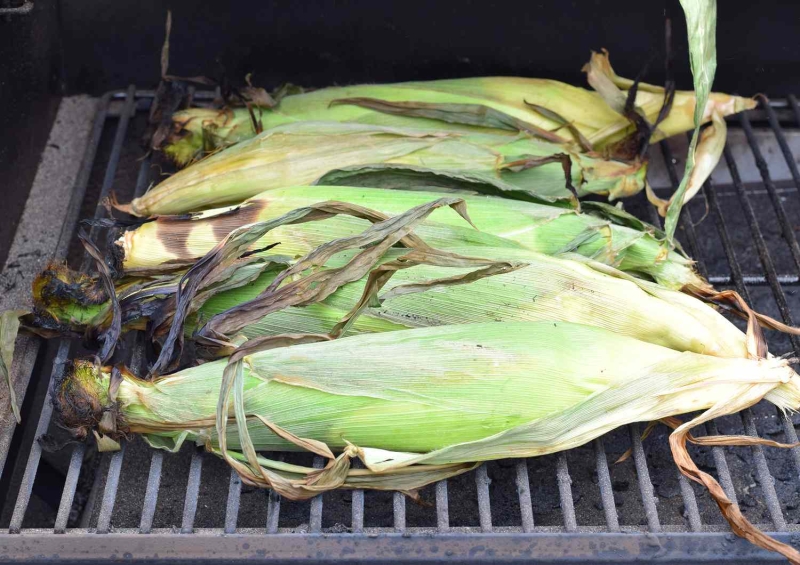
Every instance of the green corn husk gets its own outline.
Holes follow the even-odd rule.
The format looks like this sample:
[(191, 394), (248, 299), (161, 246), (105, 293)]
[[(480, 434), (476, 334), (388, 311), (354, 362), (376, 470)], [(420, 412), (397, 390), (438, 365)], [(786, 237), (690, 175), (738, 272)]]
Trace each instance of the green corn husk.
[[(291, 210), (280, 217), (240, 226), (217, 245), (185, 275), (163, 276), (155, 281), (123, 284), (117, 294), (122, 324), (140, 328), (150, 318), (151, 335), (168, 335), (162, 353), (168, 360), (188, 314), (196, 314), (186, 337), (196, 338), (216, 356), (231, 350), (229, 345), (241, 337), (252, 339), (289, 332), (307, 334), (390, 331), (407, 327), (461, 323), (549, 319), (595, 325), (677, 349), (734, 357), (768, 354), (757, 324), (792, 333), (797, 331), (751, 311), (735, 293), (719, 293), (690, 286), (685, 291), (707, 301), (733, 309), (749, 320), (748, 335), (742, 334), (710, 307), (693, 298), (635, 278), (609, 266), (570, 253), (585, 264), (547, 257), (519, 246), (491, 247), (496, 238), (451, 240), (446, 257), (420, 240), (401, 240), (411, 250), (390, 250), (391, 246), (401, 241), (397, 229), (412, 229), (439, 206), (463, 207), (463, 199), (444, 198), (422, 204), (363, 231), (346, 232), (321, 243), (300, 260), (256, 253), (245, 256), (241, 254), (274, 230), (290, 225), (324, 225), (332, 219), (296, 224), (303, 217), (326, 209), (342, 215), (350, 204), (332, 201)], [(45, 274), (34, 299), (42, 327), (50, 320), (78, 323), (88, 319), (90, 327), (103, 326), (116, 311), (109, 302), (100, 314), (92, 292), (98, 285), (89, 283), (85, 301), (74, 291), (82, 286), (58, 278), (51, 289)], [(370, 279), (394, 265), (401, 267), (378, 306), (361, 293), (381, 291), (364, 278), (378, 264)], [(351, 328), (346, 323), (360, 301), (370, 308)], [(64, 308), (60, 287), (71, 289), (71, 310)], [(185, 289), (183, 303), (174, 301), (180, 276)], [(382, 218), (362, 207), (351, 208), (362, 217)], [(324, 248), (329, 258), (308, 262)], [(77, 315), (75, 304), (86, 304), (86, 315)], [(236, 218), (230, 213), (217, 216), (227, 221)], [(478, 279), (472, 273), (476, 269), (486, 269)], [(424, 292), (421, 296), (409, 296), (409, 292)], [(465, 208), (458, 212), (467, 219)]]
[[(724, 357), (744, 357), (748, 356), (746, 336), (711, 307), (688, 295), (628, 276), (611, 268), (598, 270), (598, 264), (551, 257), (521, 249), (487, 249), (482, 250), (486, 257), (518, 265), (513, 271), (454, 286), (435, 286), (420, 294), (398, 294), (398, 287), (467, 274), (471, 269), (421, 265), (397, 272), (384, 288), (381, 305), (367, 308), (347, 330), (347, 335), (392, 331), (416, 327), (499, 321), (565, 321), (595, 326), (681, 351), (690, 351)], [(354, 308), (367, 284), (366, 278), (343, 286), (322, 302), (280, 310), (237, 329), (232, 335), (253, 339), (286, 333), (305, 334), (326, 334)], [(225, 288), (217, 288), (198, 300), (185, 329), (185, 338), (190, 339), (210, 321), (255, 299), (268, 288), (285, 265), (248, 262), (238, 267)], [(125, 330), (144, 329), (154, 321), (153, 333), (158, 337), (165, 335), (172, 319), (162, 308), (174, 308), (174, 303), (164, 307), (174, 296), (180, 274), (142, 285), (138, 300), (128, 285), (123, 285), (117, 295), (122, 304)], [(44, 291), (35, 297), (37, 317), (36, 326), (80, 335), (107, 324), (111, 313), (110, 302), (81, 304), (75, 295), (70, 301), (48, 299)], [(348, 262), (355, 252), (337, 254), (326, 266), (335, 269)], [(381, 263), (392, 261), (406, 254), (407, 250), (392, 250)], [(464, 256), (474, 249), (454, 250)]]
[(242, 201), (266, 190), (304, 184), (368, 184), (377, 187), (437, 186), (470, 190), (565, 206), (575, 206), (575, 196), (566, 186), (564, 162), (569, 162), (570, 180), (578, 195), (595, 193), (617, 198), (638, 193), (645, 185), (646, 164), (639, 161), (627, 162), (603, 159), (598, 156), (576, 152), (564, 146), (539, 141), (523, 135), (457, 134), (439, 131), (332, 122), (301, 122), (277, 127), (213, 155), (175, 174), (129, 204), (120, 208), (137, 216), (179, 214)]
[[(717, 11), (716, 0), (680, 0), (686, 17), (691, 67), (697, 99), (694, 115), (694, 129), (687, 155), (684, 176), (666, 212), (665, 228), (669, 239), (673, 238), (681, 208), (697, 189), (697, 182), (692, 186), (693, 177), (708, 175), (719, 160), (723, 148), (719, 148), (714, 160), (713, 153), (706, 145), (710, 141), (711, 146), (723, 144), (713, 144), (715, 135), (713, 133), (700, 144), (700, 128), (705, 118), (697, 106), (702, 106), (710, 96), (711, 88), (716, 70), (716, 17)], [(715, 127), (713, 131), (719, 132), (717, 136), (724, 135), (724, 119), (720, 112), (713, 112)], [(696, 167), (696, 160), (700, 166)]]
[[(652, 227), (615, 208), (595, 203), (584, 203), (583, 214), (570, 209), (478, 195), (458, 194), (465, 201), (473, 222), (480, 231), (474, 230), (453, 214), (437, 211), (415, 231), (433, 247), (444, 250), (464, 247), (523, 248), (551, 255), (572, 251), (631, 273), (645, 275), (673, 290), (687, 286), (710, 288), (693, 268), (693, 262), (676, 251), (665, 252), (658, 240), (660, 234)], [(234, 228), (250, 223), (276, 218), (289, 211), (328, 199), (351, 203), (392, 215), (437, 198), (440, 194), (422, 191), (389, 191), (382, 189), (351, 187), (297, 187), (267, 191), (236, 207), (208, 211), (189, 219), (159, 218), (124, 233), (117, 241), (115, 253), (119, 270), (127, 274), (150, 274), (189, 266), (205, 254)], [(320, 222), (281, 226), (257, 243), (257, 249), (280, 241), (274, 252), (289, 256), (299, 256), (328, 241), (362, 231), (368, 222), (343, 215)]]
[[(534, 133), (550, 133), (549, 141), (560, 143), (587, 144), (597, 150), (602, 150), (633, 132), (629, 121), (609, 107), (597, 93), (552, 80), (515, 77), (483, 77), (380, 85), (362, 85), (328, 88), (283, 98), (277, 108), (256, 108), (257, 127), (246, 108), (220, 110), (195, 108), (176, 113), (173, 117), (174, 132), (164, 150), (179, 164), (186, 164), (203, 153), (232, 145), (255, 136), (259, 126), (263, 132), (282, 125), (303, 121), (335, 121), (397, 127), (433, 128), (472, 133), (481, 127), (501, 134), (527, 129)], [(693, 92), (677, 92), (671, 112), (654, 133), (653, 142), (691, 129), (695, 101)], [(723, 116), (755, 107), (754, 100), (713, 92), (704, 112), (704, 120), (708, 120), (715, 110)], [(641, 83), (637, 92), (636, 103), (651, 124), (655, 121), (663, 103), (663, 88)], [(617, 76), (609, 64), (607, 52), (592, 54), (592, 62), (613, 80), (626, 95), (634, 82)], [(415, 113), (406, 107), (406, 115), (392, 114), (375, 109), (377, 104), (367, 104), (367, 100), (400, 103), (416, 102), (425, 105)], [(475, 106), (487, 108), (479, 121), (474, 112)], [(536, 107), (550, 110), (556, 116), (538, 111)], [(336, 101), (352, 101), (347, 105)]]
[[(571, 322), (594, 326), (681, 351), (689, 351), (725, 357), (747, 357), (746, 336), (714, 309), (694, 298), (611, 270), (598, 271), (589, 264), (546, 256), (525, 250), (487, 249), (485, 256), (518, 265), (514, 270), (456, 286), (435, 286), (419, 294), (398, 294), (402, 286), (467, 274), (469, 269), (423, 265), (397, 272), (385, 287), (381, 304), (369, 308), (356, 319), (348, 334), (369, 333), (419, 327), (488, 322), (542, 321)], [(364, 291), (366, 279), (343, 286), (323, 302), (303, 307), (293, 307), (270, 314), (254, 323), (238, 326), (229, 336), (241, 335), (249, 339), (287, 333), (326, 334), (352, 310)], [(211, 297), (198, 310), (196, 316), (187, 329), (187, 335), (193, 335), (206, 324), (213, 324), (231, 309), (256, 299), (274, 279), (275, 272), (265, 271), (250, 284)], [(350, 259), (346, 253), (330, 261), (330, 267), (338, 266)], [(384, 262), (397, 258), (406, 252), (397, 250), (386, 257)]]
[[(94, 432), (103, 443), (140, 433), (153, 447), (175, 451), (186, 441), (194, 441), (226, 459), (248, 484), (272, 488), (289, 499), (305, 499), (335, 488), (398, 490), (412, 494), (425, 485), (476, 467), (474, 462), (511, 457), (538, 456), (580, 446), (620, 426), (636, 421), (652, 421), (705, 409), (705, 413), (680, 426), (669, 438), (680, 471), (693, 478), (699, 473), (684, 446), (690, 429), (701, 422), (741, 410), (765, 398), (785, 411), (800, 408), (800, 379), (785, 359), (725, 359), (675, 351), (587, 326), (545, 322), (449, 326), (361, 336), (243, 354), (229, 361), (210, 362), (148, 383), (122, 371), (112, 378), (108, 367), (98, 372), (91, 363), (75, 362), (55, 388), (54, 399), (62, 423), (82, 437)], [(310, 451), (329, 459), (324, 471), (267, 459), (257, 451)], [(736, 531), (759, 544), (751, 533), (760, 531), (742, 518)], [(729, 521), (737, 506), (720, 504)], [(352, 469), (351, 460), (358, 456), (367, 469)]]

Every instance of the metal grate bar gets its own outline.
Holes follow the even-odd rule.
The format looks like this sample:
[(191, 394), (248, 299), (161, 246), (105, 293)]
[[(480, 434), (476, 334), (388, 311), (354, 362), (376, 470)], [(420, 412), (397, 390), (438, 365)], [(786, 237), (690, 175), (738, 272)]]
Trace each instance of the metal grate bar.
[[(733, 483), (732, 478), (723, 449), (720, 447), (713, 447), (712, 453), (719, 478), (719, 481), (726, 495), (733, 503), (738, 505), (738, 500)], [(706, 422), (707, 435), (715, 436), (720, 435), (715, 421)]]
[(566, 531), (573, 532), (577, 530), (577, 524), (571, 487), (572, 482), (570, 477), (565, 453), (562, 452), (557, 455), (557, 481), (559, 492), (562, 513)]
[[(107, 533), (110, 527), (125, 450), (123, 445), (121, 450), (113, 455), (107, 474), (103, 500), (98, 520), (98, 533)], [(133, 85), (128, 90), (125, 107), (122, 114), (115, 137), (111, 160), (108, 164), (115, 163), (112, 171), (110, 166), (106, 171), (104, 179), (103, 190), (107, 192), (114, 180), (116, 169), (121, 153), (121, 145), (124, 141), (124, 131), (120, 134), (121, 129), (127, 130), (129, 120), (133, 111)], [(141, 333), (136, 335), (130, 366), (135, 375), (140, 373), (144, 367), (144, 341)], [(142, 160), (137, 177), (134, 196), (139, 197), (144, 193), (148, 185), (149, 169), (151, 159), (149, 155)], [(148, 489), (151, 480), (157, 480), (160, 484), (160, 475), (156, 477), (148, 477)], [(143, 508), (142, 522), (144, 522), (147, 514)], [(90, 237), (95, 238), (96, 232), (92, 231)], [(154, 470), (151, 458), (151, 475)], [(153, 512), (154, 512), (156, 500), (153, 500)], [(158, 474), (162, 466), (157, 465)], [(86, 270), (89, 266), (85, 265), (82, 270)], [(155, 496), (157, 500), (157, 483)], [(106, 182), (110, 183), (106, 190)], [(116, 145), (120, 136), (119, 146)], [(152, 521), (152, 515), (148, 518)]]
[[(21, 528), (30, 499), (42, 451), (41, 445), (34, 439), (28, 459), (10, 523), (9, 533), (19, 533)], [(70, 350), (70, 341), (62, 340), (53, 364), (50, 382), (60, 377), (63, 372)], [(44, 402), (36, 430), (35, 439), (47, 432), (53, 409), (51, 398), (51, 390), (49, 386)]]
[(281, 499), (281, 495), (277, 493), (274, 489), (270, 489), (267, 494), (268, 499), (267, 510), (267, 521), (266, 523), (267, 533), (277, 533), (279, 525)]
[(360, 489), (353, 491), (352, 496), (351, 521), (351, 531), (354, 533), (363, 533), (364, 529), (364, 491)]
[(393, 515), (394, 531), (401, 533), (406, 530), (406, 500), (405, 495), (399, 492), (393, 492)]
[(477, 490), (477, 496), (479, 515), (479, 521), (482, 532), (487, 533), (492, 532), (492, 520), (489, 487), (491, 481), (488, 476), (487, 465), (483, 464), (475, 471), (475, 478)]
[[(702, 531), (702, 522), (694, 491), (688, 481), (680, 471), (677, 471), (677, 477), (682, 498), (684, 502), (685, 512), (691, 531)], [(702, 260), (697, 240), (694, 221), (688, 206), (681, 210), (680, 224), (684, 232), (691, 256), (695, 258), (697, 269), (702, 276), (708, 279), (708, 274), (705, 264)], [(678, 178), (675, 162), (671, 149), (666, 141), (661, 141), (660, 146), (672, 187), (674, 192), (678, 187), (680, 182)], [(699, 192), (708, 203), (705, 191), (702, 187)]]
[[(742, 278), (743, 283), (749, 286), (765, 286), (769, 283), (764, 275), (743, 275)], [(731, 276), (723, 275), (708, 276), (708, 280), (711, 284), (721, 286), (728, 286), (733, 284), (733, 280)], [(800, 276), (795, 275), (779, 274), (776, 278), (781, 285), (795, 285), (800, 284)]]
[[(123, 112), (120, 116), (116, 129), (108, 164), (103, 178), (97, 212), (94, 218), (100, 218), (105, 214), (104, 201), (109, 193), (114, 181), (125, 138), (131, 117), (135, 110), (135, 85), (130, 85), (127, 90)], [(91, 266), (92, 260), (88, 254), (84, 254), (83, 261), (81, 265), (81, 271), (85, 271)], [(89, 231), (89, 234), (92, 239), (96, 238), (99, 228), (98, 226), (92, 226)]]
[(73, 450), (70, 460), (61, 499), (56, 518), (54, 528), (54, 533), (59, 534), (65, 533), (72, 507), (82, 464), (86, 448), (86, 443), (79, 443)]
[(163, 454), (160, 450), (152, 454), (147, 483), (139, 529), (140, 533), (150, 533), (152, 526), (157, 505), (158, 497), (158, 493), (160, 486), (163, 462)]
[[(309, 531), (313, 533), (317, 533), (321, 532), (323, 501), (323, 495), (321, 494), (311, 499), (309, 518)], [(313, 467), (319, 469), (323, 468), (324, 464), (323, 458), (319, 456), (315, 456), (313, 460)]]
[(187, 484), (182, 520), (181, 533), (192, 533), (194, 528), (194, 523), (197, 507), (202, 470), (203, 452), (196, 448), (192, 454)]
[(600, 492), (601, 500), (604, 511), (607, 527), (609, 531), (614, 532), (620, 531), (618, 516), (608, 465), (607, 458), (602, 438), (598, 438), (594, 440), (594, 446), (596, 458), (596, 467)]
[[(796, 266), (800, 272), (800, 248), (794, 234), (794, 230), (772, 179), (766, 162), (755, 138), (747, 112), (742, 112), (740, 116), (740, 121), (761, 177), (771, 200), (780, 224), (784, 237)], [(777, 138), (780, 130), (773, 128)], [(781, 135), (778, 142), (783, 141), (785, 147), (785, 141)], [(793, 164), (793, 158), (788, 160)], [(797, 176), (794, 181), (797, 182)]]
[[(757, 476), (772, 520), (776, 530), (780, 532), (787, 530), (787, 525), (782, 512), (774, 484), (774, 479), (770, 473), (762, 446), (756, 445), (751, 447), (753, 453)], [(741, 413), (741, 418), (745, 429), (745, 433), (753, 437), (758, 437), (758, 433), (756, 428), (754, 419), (751, 411), (748, 410)]]
[[(800, 175), (795, 158), (792, 154), (785, 137), (774, 110), (770, 104), (760, 104), (766, 112), (769, 124), (776, 138), (792, 177), (796, 188), (800, 191)], [(797, 110), (796, 101), (795, 104), (797, 126), (800, 126), (800, 110)]]
[[(351, 531), (354, 533), (362, 533), (364, 530), (364, 491), (360, 489), (352, 490), (351, 509)], [(363, 465), (359, 459), (356, 459), (352, 462), (353, 468), (363, 468)]]
[[(749, 295), (734, 248), (732, 244), (726, 222), (721, 209), (713, 182), (709, 179), (704, 183), (703, 190), (706, 195), (729, 267), (731, 271), (731, 280), (735, 288), (749, 302)], [(725, 454), (721, 446), (712, 447), (712, 453), (720, 482), (726, 495), (734, 504), (738, 504), (735, 490)], [(710, 435), (719, 435), (715, 421), (709, 421), (706, 426)]]
[(645, 454), (643, 448), (638, 424), (634, 423), (629, 426), (633, 457), (643, 505), (645, 512), (649, 530), (654, 533), (661, 532), (661, 527), (656, 506), (656, 501), (653, 486), (650, 477)]
[[(279, 493), (273, 489), (269, 489), (267, 492), (267, 516), (266, 525), (267, 533), (277, 533), (280, 519), (281, 497)], [(283, 453), (276, 453), (275, 458), (279, 461), (284, 461), (285, 457)]]
[[(793, 423), (788, 414), (776, 407), (777, 416), (780, 418), (786, 437), (786, 443), (798, 444), (798, 436)], [(800, 447), (795, 447), (791, 448), (791, 452), (796, 474), (796, 478), (800, 481)]]
[(528, 533), (532, 532), (534, 528), (534, 519), (529, 478), (526, 460), (521, 460), (516, 463), (516, 484), (519, 500), (522, 526), (523, 532)]
[(226, 534), (230, 534), (235, 533), (237, 527), (239, 507), (240, 507), (241, 489), (242, 482), (240, 477), (236, 471), (231, 468), (228, 494), (226, 506), (225, 523), (224, 530)]
[[(119, 484), (120, 477), (126, 444), (123, 442), (120, 446), (120, 450), (113, 454), (107, 473), (103, 497), (98, 517), (97, 528), (97, 533), (109, 533), (111, 526), (111, 521), (116, 500), (116, 495)], [(136, 374), (140, 372), (144, 365), (144, 351), (143, 336), (141, 333), (136, 335), (134, 342), (135, 343), (130, 363), (131, 370)]]
[(680, 471), (676, 471), (679, 486), (684, 502), (686, 517), (689, 523), (690, 530), (693, 532), (698, 532), (702, 531), (702, 522), (695, 494), (689, 482)]
[(436, 503), (437, 525), (437, 531), (440, 533), (445, 533), (449, 531), (449, 510), (448, 493), (447, 480), (442, 480), (436, 484)]
[(730, 282), (743, 297), (747, 300), (748, 295), (740, 265), (731, 241), (727, 223), (722, 212), (718, 199), (716, 188), (710, 179), (705, 182), (703, 189), (707, 196), (717, 230), (730, 271)]
[(109, 465), (105, 487), (100, 510), (97, 521), (96, 533), (101, 534), (109, 533), (111, 526), (111, 520), (116, 500), (116, 496), (126, 444), (121, 442), (120, 450), (114, 453), (112, 457)]

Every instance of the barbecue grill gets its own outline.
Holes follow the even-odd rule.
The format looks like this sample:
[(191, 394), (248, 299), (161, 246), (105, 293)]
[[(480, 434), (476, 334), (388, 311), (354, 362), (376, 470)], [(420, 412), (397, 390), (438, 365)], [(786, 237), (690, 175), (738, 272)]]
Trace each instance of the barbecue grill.
[[(152, 450), (136, 439), (114, 454), (97, 454), (91, 444), (69, 444), (54, 452), (46, 451), (37, 439), (48, 431), (57, 441), (63, 437), (53, 423), (48, 384), (62, 371), (65, 360), (80, 352), (80, 343), (20, 337), (13, 371), (25, 423), (17, 428), (10, 413), (0, 408), (0, 559), (30, 562), (199, 562), (260, 559), (275, 562), (505, 562), (509, 561), (578, 562), (746, 563), (780, 561), (779, 556), (761, 550), (733, 535), (706, 491), (682, 477), (672, 461), (663, 427), (642, 439), (644, 424), (633, 424), (569, 452), (532, 459), (489, 462), (471, 473), (423, 489), (423, 504), (412, 503), (399, 494), (360, 491), (327, 493), (305, 502), (286, 501), (274, 493), (245, 486), (223, 461), (186, 445), (177, 455)], [(800, 246), (796, 237), (800, 215), (800, 104), (793, 96), (762, 101), (758, 109), (728, 119), (728, 143), (721, 163), (701, 193), (684, 210), (677, 235), (704, 275), (718, 288), (734, 288), (757, 309), (792, 325), (800, 324)], [(97, 97), (64, 97), (0, 278), (0, 310), (15, 306), (28, 289), (31, 276), (51, 257), (68, 260), (73, 267), (90, 267), (74, 235), (80, 219), (107, 215), (101, 201), (113, 191), (122, 202), (142, 193), (163, 174), (159, 158), (146, 154), (140, 145), (155, 92), (133, 86)], [(779, 540), (800, 547), (800, 448), (775, 450), (759, 447), (689, 448), (699, 467), (717, 476), (726, 493), (753, 523)], [(708, 423), (704, 433), (745, 433), (785, 442), (797, 442), (800, 416), (783, 414), (764, 402), (744, 412)], [(688, 140), (680, 136), (651, 147), (651, 182), (663, 198), (679, 183)], [(146, 356), (140, 336), (133, 335), (115, 358), (138, 370)], [(769, 332), (771, 352), (800, 351), (799, 337)], [(659, 218), (641, 195), (625, 203), (626, 209), (657, 225)], [(301, 455), (286, 455), (286, 460), (322, 465)], [(193, 92), (198, 102), (211, 101), (214, 92)], [(104, 237), (99, 228), (90, 228), (95, 240)], [(630, 448), (629, 460), (614, 462)]]
[[(663, 430), (642, 441), (639, 424), (619, 430), (582, 448), (549, 457), (488, 463), (473, 473), (424, 489), (423, 506), (408, 502), (402, 495), (372, 492), (330, 493), (304, 503), (285, 501), (274, 493), (245, 487), (223, 462), (190, 447), (175, 455), (151, 450), (136, 440), (114, 454), (100, 456), (85, 444), (70, 445), (55, 455), (43, 453), (41, 444), (32, 440), (52, 428), (50, 397), (43, 399), (35, 433), (21, 433), (7, 417), (1, 431), (5, 504), (0, 545), (0, 559), (89, 561), (125, 558), (154, 561), (266, 558), (282, 561), (349, 561), (356, 558), (407, 561), (517, 560), (535, 558), (558, 562), (589, 558), (599, 562), (634, 560), (750, 562), (775, 558), (730, 534), (709, 497), (678, 474), (669, 454)], [(772, 101), (729, 121), (729, 144), (720, 167), (683, 216), (679, 235), (701, 270), (718, 287), (733, 287), (760, 309), (793, 324), (800, 311), (797, 291), (800, 254), (792, 220), (800, 207), (800, 179), (796, 155), (800, 155), (800, 108), (795, 97)], [(107, 214), (100, 202), (113, 189), (119, 196), (140, 194), (161, 174), (138, 144), (155, 93), (131, 88), (106, 94), (98, 102), (69, 204), (62, 212), (67, 219), (51, 253), (89, 267), (74, 245), (73, 232), (81, 211), (95, 207), (95, 218)], [(784, 542), (800, 543), (800, 447), (784, 451), (757, 448), (693, 449), (699, 465), (712, 469), (730, 497), (741, 505), (749, 519)], [(762, 405), (710, 424), (707, 433), (746, 433), (796, 443), (798, 418), (777, 413), (775, 407)], [(74, 348), (68, 340), (45, 348), (34, 338), (27, 338), (15, 373), (21, 381), (42, 385), (56, 376)], [(671, 190), (677, 183), (686, 139), (663, 142), (651, 150), (653, 184)], [(135, 338), (119, 356), (136, 370), (143, 362), (143, 349)], [(800, 350), (797, 337), (773, 336), (772, 351)], [(652, 222), (658, 220), (642, 200), (628, 207)], [(39, 413), (34, 398), (23, 405), (28, 418)], [(615, 465), (615, 458), (631, 448), (631, 460)], [(13, 247), (8, 263), (18, 261)], [(197, 92), (198, 101), (213, 96)]]

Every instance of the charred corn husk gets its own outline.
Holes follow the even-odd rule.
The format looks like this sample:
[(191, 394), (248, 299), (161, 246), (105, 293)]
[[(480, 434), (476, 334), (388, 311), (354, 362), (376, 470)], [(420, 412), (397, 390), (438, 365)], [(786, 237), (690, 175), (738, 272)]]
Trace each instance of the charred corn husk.
[[(175, 132), (164, 150), (180, 164), (186, 164), (204, 152), (212, 151), (254, 137), (257, 132), (300, 121), (336, 121), (377, 125), (445, 129), (462, 132), (475, 132), (479, 127), (501, 133), (528, 131), (556, 143), (587, 144), (596, 150), (601, 150), (631, 133), (633, 129), (629, 121), (606, 104), (598, 93), (552, 80), (515, 77), (484, 77), (476, 78), (328, 88), (283, 98), (276, 108), (256, 110), (256, 124), (246, 108), (227, 110), (195, 108), (176, 113), (173, 118)], [(694, 92), (677, 92), (669, 115), (660, 125), (651, 142), (693, 129)], [(706, 122), (715, 111), (723, 116), (755, 107), (754, 100), (713, 92), (703, 114)], [(663, 88), (640, 83), (635, 102), (652, 124), (655, 120), (664, 101)], [(593, 53), (591, 63), (609, 76), (625, 94), (634, 82), (617, 76), (610, 65), (607, 53)], [(564, 120), (540, 111), (536, 107), (547, 109)], [(485, 108), (480, 115), (475, 115), (480, 107)], [(564, 128), (564, 121), (572, 125)]]
[[(474, 247), (523, 248), (551, 255), (564, 252), (574, 252), (620, 268), (625, 271), (649, 276), (668, 288), (679, 289), (687, 285), (707, 288), (707, 283), (693, 270), (692, 261), (675, 251), (665, 252), (660, 245), (656, 230), (615, 208), (600, 204), (584, 203), (584, 213), (569, 209), (520, 201), (510, 202), (496, 197), (462, 194), (477, 231), (455, 215), (438, 210), (416, 231), (426, 242), (439, 249)], [(150, 274), (188, 266), (206, 253), (233, 229), (246, 224), (275, 218), (291, 210), (329, 199), (360, 205), (390, 215), (397, 214), (442, 195), (423, 191), (389, 191), (375, 188), (298, 186), (264, 192), (239, 206), (203, 212), (188, 219), (160, 218), (125, 232), (117, 241), (115, 253), (120, 270), (127, 274)], [(339, 216), (320, 222), (280, 226), (256, 244), (257, 248), (279, 243), (273, 252), (291, 256), (301, 255), (327, 241), (363, 230), (369, 223), (352, 217)]]
[(147, 216), (190, 212), (242, 201), (265, 190), (304, 184), (365, 185), (394, 188), (425, 186), (465, 189), (566, 206), (574, 205), (575, 195), (568, 189), (565, 169), (570, 171), (569, 181), (579, 195), (590, 193), (607, 194), (613, 198), (634, 194), (644, 187), (646, 167), (642, 161), (623, 162), (574, 151), (566, 146), (543, 142), (524, 136), (477, 134), (462, 135), (439, 131), (334, 122), (301, 122), (276, 127), (200, 161), (168, 178), (123, 209), (138, 216)]

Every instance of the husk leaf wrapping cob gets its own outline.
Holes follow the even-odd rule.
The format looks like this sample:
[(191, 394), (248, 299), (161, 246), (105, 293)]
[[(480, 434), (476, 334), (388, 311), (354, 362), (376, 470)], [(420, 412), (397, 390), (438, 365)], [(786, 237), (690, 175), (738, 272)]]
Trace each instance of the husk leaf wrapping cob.
[[(258, 351), (276, 345), (267, 340), (224, 361), (207, 363), (152, 382), (141, 381), (126, 372), (77, 362), (55, 389), (55, 397), (63, 422), (83, 436), (91, 431), (111, 438), (138, 432), (155, 447), (174, 450), (189, 439), (224, 457), (249, 483), (272, 488), (291, 499), (304, 499), (334, 488), (366, 488), (400, 490), (411, 494), (424, 485), (472, 469), (476, 461), (547, 454), (581, 445), (617, 427), (634, 421), (655, 420), (697, 410), (707, 412), (679, 427), (670, 440), (680, 471), (692, 476), (699, 472), (684, 449), (688, 430), (707, 419), (738, 411), (764, 398), (787, 410), (800, 407), (800, 380), (784, 359), (727, 359), (679, 352), (589, 327), (559, 322), (474, 324), (415, 329)], [(257, 451), (307, 450), (329, 459), (323, 470), (290, 465), (257, 456)], [(757, 544), (769, 539), (743, 518), (734, 505), (725, 507), (726, 517)], [(368, 467), (357, 471), (349, 463), (356, 456)]]
[[(486, 127), (497, 133), (515, 132), (525, 128), (535, 133), (550, 132), (549, 142), (585, 144), (600, 151), (632, 133), (634, 127), (626, 118), (607, 105), (600, 94), (553, 80), (515, 77), (483, 77), (381, 85), (362, 85), (326, 88), (302, 94), (284, 97), (276, 108), (256, 108), (256, 124), (246, 108), (221, 110), (202, 108), (193, 108), (173, 114), (174, 132), (164, 150), (180, 164), (186, 164), (203, 152), (216, 150), (239, 142), (280, 125), (302, 121), (335, 121), (397, 127), (424, 127), (473, 133)], [(671, 112), (655, 132), (652, 142), (693, 129), (694, 93), (678, 91)], [(703, 114), (703, 121), (708, 121), (715, 111), (724, 116), (755, 107), (753, 100), (713, 92)], [(654, 123), (663, 103), (663, 88), (640, 82), (634, 101), (650, 122)], [(611, 67), (607, 52), (592, 54), (591, 61), (609, 75), (625, 94), (633, 85), (633, 81), (617, 76)], [(422, 118), (407, 109), (406, 115), (387, 112), (388, 104), (379, 110), (378, 102), (427, 104), (428, 115), (439, 117)], [(466, 123), (474, 119), (468, 109), (480, 106), (509, 117), (504, 121), (485, 122), (483, 127)], [(433, 112), (438, 107), (452, 108), (463, 105), (461, 122), (454, 122), (458, 117), (457, 107), (450, 113), (448, 122), (442, 112)], [(549, 114), (538, 109), (550, 110)]]
[[(695, 271), (690, 260), (677, 251), (664, 252), (659, 243), (662, 234), (653, 227), (616, 208), (598, 203), (584, 203), (582, 214), (570, 209), (519, 201), (509, 202), (499, 198), (458, 193), (466, 204), (478, 232), (452, 214), (438, 211), (416, 229), (421, 238), (437, 249), (462, 248), (466, 246), (504, 248), (523, 248), (551, 255), (566, 252), (574, 252), (618, 267), (624, 271), (648, 276), (668, 288), (679, 289), (687, 285), (710, 288)], [(237, 206), (206, 211), (188, 218), (163, 217), (126, 231), (117, 239), (114, 260), (120, 272), (131, 275), (159, 273), (189, 266), (210, 250), (232, 230), (245, 224), (273, 219), (295, 209), (329, 199), (361, 206), (393, 216), (442, 196), (434, 192), (421, 190), (407, 191), (388, 191), (376, 188), (296, 186), (266, 191)], [(325, 242), (361, 231), (369, 224), (365, 221), (343, 215), (320, 222), (280, 226), (255, 244), (255, 249), (279, 242), (273, 252), (292, 257), (302, 255)]]

